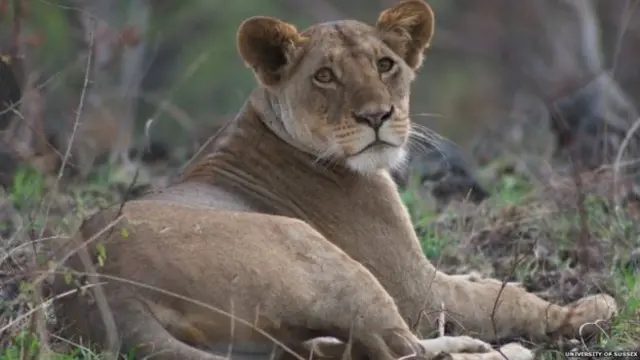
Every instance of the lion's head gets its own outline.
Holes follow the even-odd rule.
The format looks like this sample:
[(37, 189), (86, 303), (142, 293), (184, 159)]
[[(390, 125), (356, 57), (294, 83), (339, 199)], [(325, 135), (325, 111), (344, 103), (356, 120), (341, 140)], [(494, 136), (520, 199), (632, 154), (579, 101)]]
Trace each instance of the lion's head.
[(243, 22), (238, 31), (238, 50), (246, 64), (252, 68), (259, 83), (269, 93), (269, 106), (274, 110), (279, 124), (293, 140), (304, 145), (317, 157), (343, 162), (350, 168), (360, 173), (369, 173), (382, 168), (392, 169), (402, 164), (406, 153), (404, 148), (410, 131), (409, 106), (410, 85), (422, 61), (422, 54), (434, 33), (434, 16), (429, 6), (421, 0), (407, 0), (381, 13), (375, 26), (351, 20), (322, 23), (300, 32), (292, 25), (272, 17), (253, 17)]

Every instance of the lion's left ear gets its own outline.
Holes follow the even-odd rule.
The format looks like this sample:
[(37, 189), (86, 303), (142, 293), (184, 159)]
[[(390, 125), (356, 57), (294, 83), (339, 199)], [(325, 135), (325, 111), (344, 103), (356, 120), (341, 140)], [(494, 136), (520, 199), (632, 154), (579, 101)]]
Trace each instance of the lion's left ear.
[(379, 16), (376, 26), (380, 33), (381, 39), (395, 52), (404, 59), (407, 64), (414, 70), (420, 67), (422, 63), (422, 55), (424, 51), (428, 46), (434, 32), (434, 15), (432, 10), (428, 4), (421, 0), (404, 0), (395, 6), (382, 12)]

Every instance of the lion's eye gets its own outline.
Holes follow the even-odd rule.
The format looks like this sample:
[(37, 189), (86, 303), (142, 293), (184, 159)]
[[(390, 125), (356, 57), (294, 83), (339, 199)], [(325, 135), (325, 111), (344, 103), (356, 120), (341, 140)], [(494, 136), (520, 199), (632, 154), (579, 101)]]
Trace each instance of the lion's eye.
[(314, 74), (314, 79), (320, 83), (329, 83), (335, 80), (335, 76), (332, 70), (326, 67), (324, 67), (320, 69)]
[(391, 58), (387, 57), (380, 58), (377, 62), (378, 71), (381, 73), (385, 73), (391, 71), (395, 63), (394, 62)]

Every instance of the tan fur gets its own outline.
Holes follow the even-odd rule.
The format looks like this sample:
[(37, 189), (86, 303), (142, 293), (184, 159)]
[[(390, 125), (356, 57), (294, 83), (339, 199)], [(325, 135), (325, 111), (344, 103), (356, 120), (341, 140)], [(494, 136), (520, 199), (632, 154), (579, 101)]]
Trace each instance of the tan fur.
[[(408, 0), (382, 13), (375, 27), (351, 20), (319, 24), (301, 32), (278, 19), (259, 17), (244, 21), (238, 32), (239, 51), (260, 82), (232, 124), (225, 129), (223, 136), (192, 162), (179, 181), (168, 188), (127, 203), (120, 213), (117, 207), (103, 211), (85, 221), (78, 236), (59, 251), (61, 255), (90, 238), (120, 214), (123, 220), (64, 263), (73, 269), (83, 272), (105, 247), (106, 261), (96, 271), (165, 290), (169, 294), (104, 278), (105, 284), (88, 290), (93, 300), (78, 295), (61, 298), (58, 305), (68, 336), (81, 337), (109, 347), (121, 339), (126, 349), (138, 345), (140, 356), (160, 351), (163, 359), (220, 359), (232, 342), (235, 358), (268, 358), (273, 343), (261, 332), (266, 332), (285, 345), (300, 351), (310, 339), (328, 336), (352, 344), (352, 358), (390, 359), (413, 354), (422, 358), (443, 357), (437, 353), (483, 352), (473, 359), (497, 359), (483, 342), (466, 337), (446, 337), (422, 341), (415, 335), (433, 336), (443, 303), (456, 334), (464, 333), (486, 340), (522, 335), (534, 341), (575, 334), (580, 324), (611, 316), (616, 309), (609, 296), (592, 297), (572, 308), (553, 305), (510, 284), (501, 291), (500, 281), (450, 276), (438, 271), (423, 255), (408, 214), (387, 170), (402, 163), (409, 126), (409, 87), (433, 32), (433, 13), (423, 1)], [(513, 359), (531, 359), (530, 352), (512, 343)], [(70, 288), (61, 276), (54, 283), (57, 293)], [(375, 127), (384, 144), (364, 150), (375, 139)], [(396, 63), (389, 69), (383, 61), (379, 72), (376, 63), (387, 56)], [(314, 80), (314, 74), (325, 67), (333, 71), (335, 78), (327, 77), (326, 70)], [(234, 320), (202, 304), (235, 314)], [(105, 323), (118, 331), (119, 338), (108, 333)], [(443, 355), (456, 359), (469, 359), (468, 354)], [(491, 316), (499, 292), (494, 328)], [(329, 346), (327, 357), (335, 357)]]

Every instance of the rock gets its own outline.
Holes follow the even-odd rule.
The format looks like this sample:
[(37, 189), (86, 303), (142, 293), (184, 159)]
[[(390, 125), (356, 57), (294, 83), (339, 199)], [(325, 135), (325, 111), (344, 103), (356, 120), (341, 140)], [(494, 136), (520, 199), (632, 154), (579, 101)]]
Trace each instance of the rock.
[(453, 201), (469, 201), (475, 204), (480, 203), (491, 195), (479, 182), (473, 166), (471, 166), (462, 150), (453, 142), (444, 139), (440, 139), (430, 144), (424, 144), (431, 148), (429, 152), (411, 153), (408, 170), (403, 174), (392, 174), (400, 187), (406, 187), (411, 178), (416, 178), (419, 186), (430, 193), (436, 203), (436, 209), (441, 210)]

